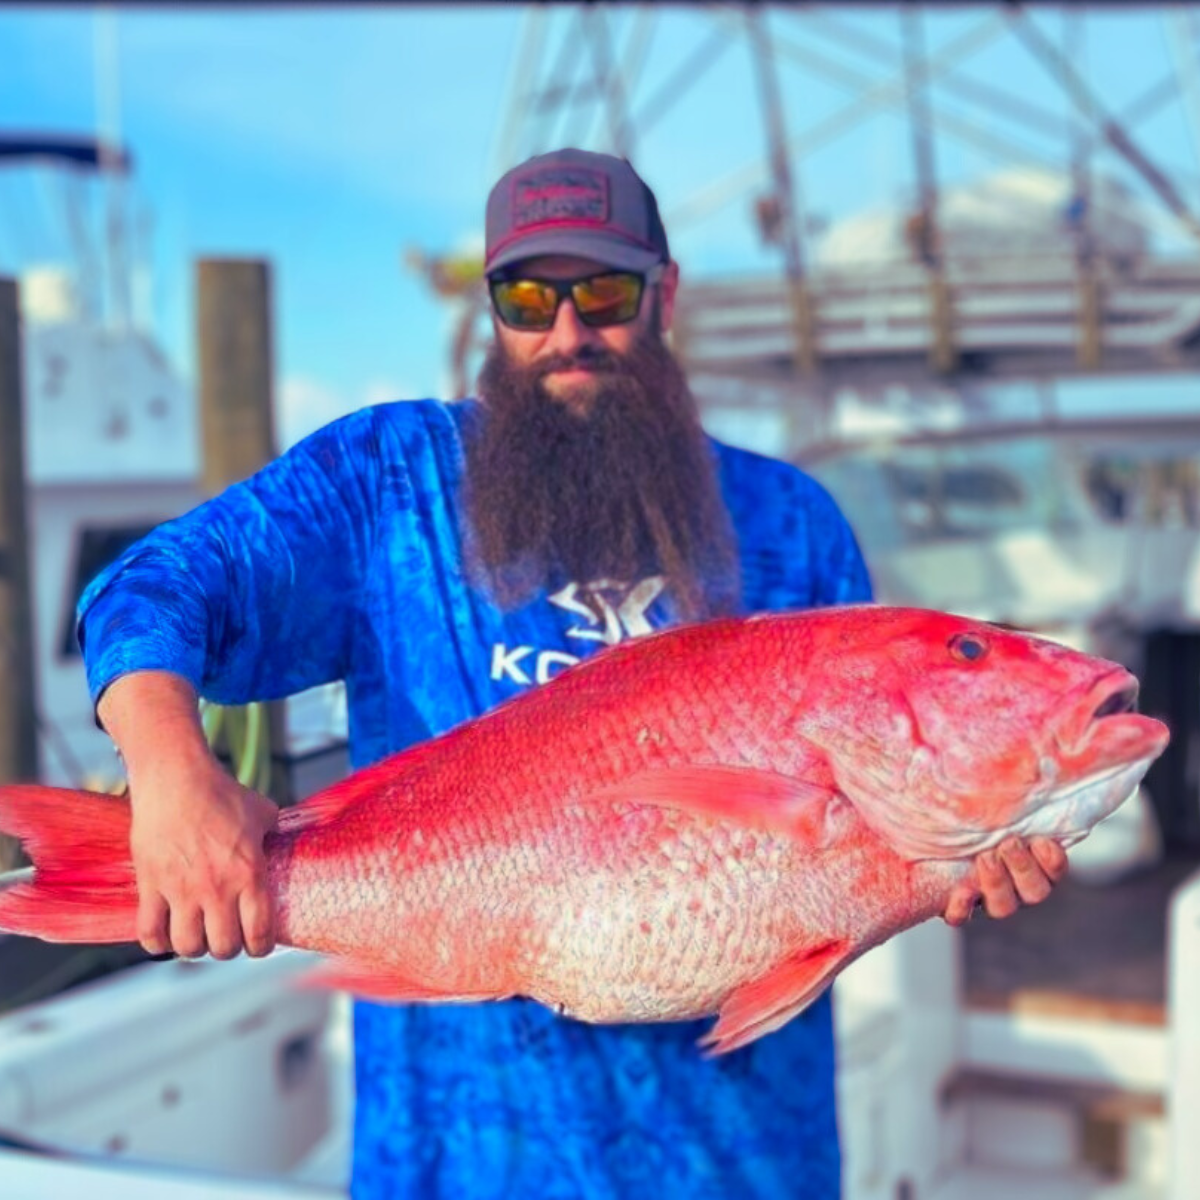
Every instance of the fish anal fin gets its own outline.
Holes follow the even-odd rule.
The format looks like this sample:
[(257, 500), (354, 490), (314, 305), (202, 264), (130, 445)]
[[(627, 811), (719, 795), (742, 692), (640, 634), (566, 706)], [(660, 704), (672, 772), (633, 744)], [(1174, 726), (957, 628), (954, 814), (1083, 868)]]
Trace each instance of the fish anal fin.
[(315, 968), (300, 978), (299, 984), (304, 987), (344, 991), (362, 998), (396, 1004), (428, 1002), (433, 1003), (468, 1003), (502, 999), (507, 997), (498, 993), (465, 993), (441, 990), (412, 980), (390, 966), (365, 963), (352, 959), (334, 959)]
[(829, 802), (839, 795), (830, 770), (823, 762), (816, 762), (800, 778), (748, 767), (728, 766), (702, 766), (656, 767), (640, 771), (620, 783), (600, 790), (593, 798), (610, 802), (659, 805), (703, 814), (714, 819), (781, 832), (794, 837), (803, 837), (818, 845), (825, 841), (825, 817)]
[(800, 1013), (818, 998), (853, 956), (848, 942), (837, 940), (789, 957), (758, 978), (735, 989), (721, 1007), (717, 1023), (699, 1043), (712, 1055), (728, 1053), (780, 1028)]

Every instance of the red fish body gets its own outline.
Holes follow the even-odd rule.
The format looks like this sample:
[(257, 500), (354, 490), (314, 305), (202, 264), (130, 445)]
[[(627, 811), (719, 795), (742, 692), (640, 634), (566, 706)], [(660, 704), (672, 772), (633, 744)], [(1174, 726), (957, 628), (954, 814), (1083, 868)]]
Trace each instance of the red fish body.
[[(444, 736), (365, 770), (284, 814), (266, 846), (282, 941), (332, 956), (327, 982), (369, 996), (404, 1001), (531, 996), (565, 1014), (596, 1022), (671, 1020), (721, 1013), (709, 1040), (720, 1053), (781, 1026), (812, 1001), (852, 959), (886, 938), (943, 910), (973, 856), (1014, 832), (1076, 840), (1123, 801), (1167, 742), (1165, 726), (1131, 711), (1137, 681), (1120, 667), (1040, 640), (939, 613), (863, 606), (719, 621), (656, 634), (605, 651), (538, 689)], [(133, 940), (136, 896), (128, 853), (128, 809), (121, 801), (37, 788), (0, 788), (0, 826), (25, 838), (39, 869), (34, 881), (0, 893), (0, 927), (57, 940)]]

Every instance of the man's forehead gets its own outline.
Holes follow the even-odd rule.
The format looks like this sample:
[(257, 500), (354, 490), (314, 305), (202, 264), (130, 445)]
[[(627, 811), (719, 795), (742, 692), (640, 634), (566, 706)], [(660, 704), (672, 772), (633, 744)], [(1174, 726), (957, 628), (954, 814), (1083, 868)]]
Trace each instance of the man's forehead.
[(611, 265), (587, 258), (563, 255), (540, 255), (523, 259), (510, 265), (506, 272), (514, 276), (533, 276), (550, 279), (557, 278), (571, 278), (598, 273), (614, 269)]

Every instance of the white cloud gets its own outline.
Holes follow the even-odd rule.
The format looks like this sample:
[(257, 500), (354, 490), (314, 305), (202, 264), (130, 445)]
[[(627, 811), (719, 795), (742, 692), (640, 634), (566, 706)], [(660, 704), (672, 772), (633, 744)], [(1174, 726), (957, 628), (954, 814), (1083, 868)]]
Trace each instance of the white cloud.
[(331, 420), (348, 412), (350, 408), (334, 393), (311, 379), (296, 377), (283, 380), (276, 397), (276, 416), (277, 436), (281, 450), (285, 450)]
[(412, 389), (385, 379), (371, 380), (357, 396), (348, 396), (309, 377), (295, 376), (283, 380), (278, 392), (276, 403), (277, 436), (281, 452), (328, 423), (363, 407), (399, 399), (409, 399), (416, 396)]
[(412, 399), (416, 397), (412, 390), (398, 384), (391, 380), (382, 378), (370, 381), (364, 389), (362, 404), (368, 406), (404, 399)]

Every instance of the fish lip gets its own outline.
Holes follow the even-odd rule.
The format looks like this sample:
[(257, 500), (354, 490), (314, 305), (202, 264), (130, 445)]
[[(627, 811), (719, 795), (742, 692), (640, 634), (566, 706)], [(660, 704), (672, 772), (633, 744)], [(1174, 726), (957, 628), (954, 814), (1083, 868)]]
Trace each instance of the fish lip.
[(1116, 667), (1093, 682), (1079, 697), (1057, 739), (1061, 748), (1070, 753), (1078, 752), (1103, 722), (1134, 711), (1139, 687), (1137, 678), (1123, 667)]
[(1140, 686), (1136, 676), (1126, 669), (1119, 667), (1099, 678), (1089, 691), (1087, 701), (1092, 704), (1092, 718), (1100, 718), (1111, 713), (1100, 711), (1108, 708), (1115, 699), (1128, 697), (1128, 703), (1116, 711), (1126, 712), (1133, 711), (1136, 704)]
[(1136, 712), (1139, 684), (1137, 678), (1123, 667), (1115, 667), (1081, 691), (1056, 739), (1060, 751), (1065, 758), (1078, 761), (1088, 754), (1095, 759), (1090, 765), (1093, 770), (1110, 761), (1116, 763), (1146, 754), (1157, 758), (1169, 740), (1169, 730), (1161, 722)]

